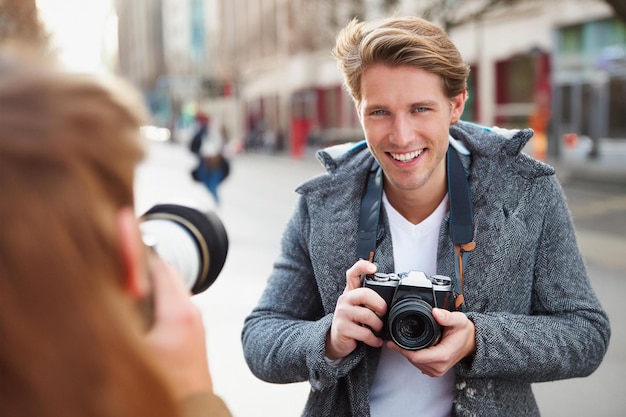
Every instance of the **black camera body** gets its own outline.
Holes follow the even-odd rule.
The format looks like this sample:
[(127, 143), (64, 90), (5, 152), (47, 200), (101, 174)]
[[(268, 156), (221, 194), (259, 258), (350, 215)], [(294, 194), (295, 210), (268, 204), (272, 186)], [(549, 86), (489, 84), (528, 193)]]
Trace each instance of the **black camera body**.
[(440, 340), (443, 329), (435, 320), (432, 315), (432, 308), (442, 308), (451, 311), (456, 310), (454, 293), (451, 279), (447, 276), (439, 275), (429, 276), (420, 271), (410, 271), (397, 274), (393, 273), (388, 274), (380, 273), (365, 276), (362, 286), (372, 289), (384, 299), (387, 305), (387, 312), (383, 318), (383, 330), (377, 335), (386, 340), (392, 340), (400, 347), (407, 350), (419, 350), (434, 345)]

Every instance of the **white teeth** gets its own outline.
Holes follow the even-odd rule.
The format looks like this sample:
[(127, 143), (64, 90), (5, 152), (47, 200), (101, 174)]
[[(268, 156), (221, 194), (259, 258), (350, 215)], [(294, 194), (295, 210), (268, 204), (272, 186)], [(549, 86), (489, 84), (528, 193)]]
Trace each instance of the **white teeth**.
[(409, 153), (403, 154), (390, 153), (391, 156), (395, 159), (402, 162), (407, 162), (419, 156), (423, 151), (423, 149)]

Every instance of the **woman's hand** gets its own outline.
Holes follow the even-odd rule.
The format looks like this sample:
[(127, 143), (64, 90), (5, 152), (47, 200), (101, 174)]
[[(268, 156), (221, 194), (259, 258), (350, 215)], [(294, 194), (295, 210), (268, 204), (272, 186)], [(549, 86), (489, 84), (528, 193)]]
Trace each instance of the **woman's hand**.
[(153, 281), (154, 301), (154, 323), (146, 336), (146, 341), (162, 371), (171, 384), (175, 394), (181, 399), (197, 392), (204, 391), (212, 392), (212, 382), (209, 370), (204, 329), (200, 310), (191, 300), (189, 291), (185, 288), (177, 271), (156, 255), (151, 254), (149, 262), (150, 273)]

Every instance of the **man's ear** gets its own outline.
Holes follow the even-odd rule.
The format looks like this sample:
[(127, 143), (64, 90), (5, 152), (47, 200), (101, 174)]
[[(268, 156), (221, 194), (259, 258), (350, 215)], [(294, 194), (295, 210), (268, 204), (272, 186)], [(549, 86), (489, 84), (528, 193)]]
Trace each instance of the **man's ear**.
[(451, 106), (452, 104), (451, 113), (451, 117), (450, 124), (454, 124), (459, 121), (462, 115), (467, 97), (467, 90), (462, 90), (464, 91), (451, 99)]
[(142, 242), (141, 234), (133, 208), (129, 206), (119, 209), (116, 215), (116, 223), (119, 240), (119, 247), (124, 273), (122, 280), (124, 290), (134, 299), (139, 299), (143, 297), (148, 293), (149, 289), (146, 251)]

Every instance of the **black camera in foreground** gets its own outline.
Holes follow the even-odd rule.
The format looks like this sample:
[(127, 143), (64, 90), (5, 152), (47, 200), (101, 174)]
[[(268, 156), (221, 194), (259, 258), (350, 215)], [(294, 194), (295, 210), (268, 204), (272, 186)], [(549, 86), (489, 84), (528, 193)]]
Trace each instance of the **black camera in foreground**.
[(365, 276), (363, 286), (374, 290), (384, 299), (388, 308), (387, 313), (383, 318), (383, 328), (379, 336), (386, 340), (392, 340), (400, 347), (407, 350), (419, 350), (435, 344), (440, 340), (443, 329), (432, 316), (432, 308), (436, 307), (451, 310), (456, 310), (451, 279), (447, 276), (439, 275), (428, 276), (422, 271), (410, 271), (397, 274), (393, 273), (388, 274), (380, 273)]
[(158, 255), (176, 269), (182, 278), (187, 288), (194, 294), (201, 293), (211, 286), (221, 271), (226, 259), (228, 248), (228, 237), (223, 224), (217, 215), (212, 211), (204, 213), (194, 208), (173, 204), (160, 204), (152, 207), (140, 217), (140, 226), (144, 241), (148, 245), (154, 248)]

